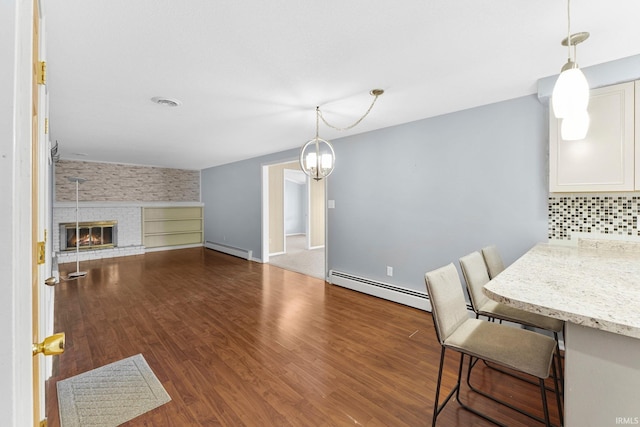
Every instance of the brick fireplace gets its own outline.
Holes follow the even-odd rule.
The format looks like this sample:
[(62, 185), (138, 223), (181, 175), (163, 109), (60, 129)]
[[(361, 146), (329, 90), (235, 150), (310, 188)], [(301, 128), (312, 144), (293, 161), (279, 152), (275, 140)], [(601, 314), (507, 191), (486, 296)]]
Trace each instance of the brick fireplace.
[(117, 221), (95, 221), (97, 222), (67, 223), (60, 223), (60, 251), (101, 249), (107, 249), (117, 247)]
[[(146, 251), (142, 243), (141, 204), (113, 203), (107, 202), (79, 202), (78, 219), (81, 225), (81, 239), (92, 239), (86, 233), (92, 233), (96, 235), (98, 226), (103, 237), (103, 225), (91, 227), (88, 223), (99, 224), (112, 223), (118, 225), (112, 229), (111, 239), (113, 244), (101, 245), (82, 245), (78, 257), (79, 261), (142, 254)], [(54, 205), (53, 214), (53, 251), (57, 254), (57, 263), (76, 262), (75, 241), (66, 248), (62, 240), (67, 241), (67, 237), (60, 232), (67, 229), (62, 224), (71, 224), (72, 232), (75, 236), (75, 226), (76, 214), (75, 203), (59, 202)]]

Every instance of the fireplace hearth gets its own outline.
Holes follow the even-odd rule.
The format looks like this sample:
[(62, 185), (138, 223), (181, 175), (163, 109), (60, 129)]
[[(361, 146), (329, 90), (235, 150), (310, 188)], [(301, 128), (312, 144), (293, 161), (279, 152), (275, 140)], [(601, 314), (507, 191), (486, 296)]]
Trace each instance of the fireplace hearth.
[(80, 250), (89, 250), (113, 248), (117, 246), (117, 221), (99, 221), (97, 222), (80, 222), (78, 225), (79, 233), (77, 233), (76, 223), (60, 223), (60, 251), (69, 251), (76, 250), (77, 243)]

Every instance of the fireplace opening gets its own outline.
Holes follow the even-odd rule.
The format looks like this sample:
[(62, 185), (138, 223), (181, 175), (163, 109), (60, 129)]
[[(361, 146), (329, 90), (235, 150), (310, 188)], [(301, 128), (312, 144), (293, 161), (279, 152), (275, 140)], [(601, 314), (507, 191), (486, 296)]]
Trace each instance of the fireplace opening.
[(117, 221), (102, 221), (98, 222), (82, 222), (78, 224), (79, 234), (76, 229), (76, 223), (64, 223), (60, 224), (60, 247), (61, 251), (68, 251), (75, 250), (77, 243), (80, 250), (114, 248), (117, 244)]

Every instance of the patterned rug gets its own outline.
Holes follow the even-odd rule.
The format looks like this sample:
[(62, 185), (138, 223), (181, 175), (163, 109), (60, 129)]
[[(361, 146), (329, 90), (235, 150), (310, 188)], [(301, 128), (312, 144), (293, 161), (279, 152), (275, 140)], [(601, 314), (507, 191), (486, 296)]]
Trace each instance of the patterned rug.
[(170, 401), (170, 397), (141, 354), (138, 354), (67, 379), (57, 382), (59, 409), (61, 427), (80, 427), (84, 426), (101, 427), (115, 427)]

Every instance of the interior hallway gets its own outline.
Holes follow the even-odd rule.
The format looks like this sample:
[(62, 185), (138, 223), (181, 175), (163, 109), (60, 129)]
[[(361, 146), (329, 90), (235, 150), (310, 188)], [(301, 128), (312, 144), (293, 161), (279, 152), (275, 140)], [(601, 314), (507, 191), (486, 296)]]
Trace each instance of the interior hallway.
[(286, 237), (286, 254), (278, 255), (269, 257), (269, 263), (276, 266), (289, 270), (305, 274), (316, 278), (325, 279), (325, 253), (324, 248), (306, 250), (306, 235), (294, 235)]

